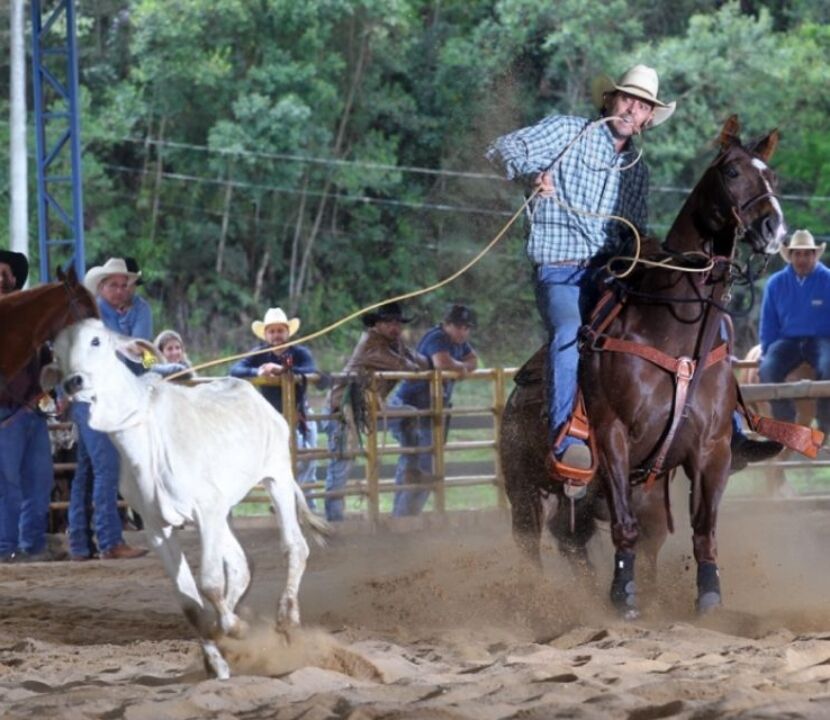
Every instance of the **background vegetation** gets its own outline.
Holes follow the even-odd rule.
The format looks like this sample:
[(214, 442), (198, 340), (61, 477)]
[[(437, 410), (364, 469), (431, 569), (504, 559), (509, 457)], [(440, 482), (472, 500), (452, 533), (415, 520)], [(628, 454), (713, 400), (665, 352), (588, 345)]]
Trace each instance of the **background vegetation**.
[[(739, 112), (748, 136), (779, 126), (783, 139), (775, 161), (790, 227), (808, 227), (820, 238), (830, 234), (830, 137), (827, 133), (830, 39), (830, 5), (823, 0), (744, 2), (620, 0), (235, 0), (86, 0), (78, 3), (87, 256), (91, 264), (116, 254), (137, 256), (147, 281), (142, 292), (154, 303), (157, 329), (170, 324), (185, 333), (193, 356), (204, 358), (251, 345), (249, 321), (277, 303), (302, 318), (304, 330), (314, 330), (373, 301), (434, 283), (457, 269), (493, 237), (520, 200), (519, 189), (496, 178), (481, 156), (493, 137), (552, 113), (590, 113), (589, 81), (602, 71), (615, 75), (636, 61), (651, 64), (661, 72), (661, 94), (679, 101), (673, 120), (647, 136), (646, 157), (653, 171), (652, 230), (663, 233), (713, 152), (712, 141), (726, 116)], [(448, 302), (462, 299), (476, 306), (482, 319), (476, 340), (487, 364), (520, 362), (540, 340), (519, 226), (495, 252), (449, 288), (412, 303), (421, 327), (438, 317)], [(8, 188), (8, 8), (0, 7), (0, 184)], [(351, 349), (359, 327), (355, 323), (315, 343), (317, 356), (336, 364)], [(753, 318), (739, 324), (742, 350), (755, 339)], [(7, 191), (0, 196), (0, 233), (7, 234)], [(32, 248), (37, 245), (33, 211)]]

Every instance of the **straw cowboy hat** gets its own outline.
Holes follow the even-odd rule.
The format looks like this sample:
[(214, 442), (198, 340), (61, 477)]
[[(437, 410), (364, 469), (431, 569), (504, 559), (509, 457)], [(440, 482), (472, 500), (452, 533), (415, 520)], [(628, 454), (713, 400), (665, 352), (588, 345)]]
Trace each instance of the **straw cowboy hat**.
[(7, 250), (0, 250), (0, 263), (8, 264), (15, 279), (15, 290), (22, 290), (28, 276), (29, 266), (28, 259), (23, 253)]
[(799, 229), (794, 232), (789, 243), (780, 249), (780, 254), (786, 262), (790, 263), (790, 252), (793, 250), (812, 250), (816, 251), (816, 256), (819, 257), (825, 252), (826, 242), (820, 245), (816, 245), (813, 235), (807, 230), (803, 230)]
[(123, 258), (110, 258), (101, 266), (95, 266), (88, 270), (84, 278), (83, 285), (92, 295), (97, 295), (100, 283), (112, 275), (126, 275), (130, 283), (134, 283), (140, 276), (140, 273), (132, 272), (128, 269), (126, 262)]
[(296, 334), (300, 326), (300, 319), (295, 317), (289, 320), (284, 311), (280, 308), (270, 308), (267, 311), (263, 320), (256, 320), (252, 322), (251, 328), (255, 336), (262, 340), (265, 340), (265, 330), (268, 326), (280, 324), (288, 327), (290, 337)]
[(643, 65), (635, 65), (623, 74), (618, 83), (607, 75), (598, 76), (593, 82), (591, 90), (593, 103), (600, 112), (604, 107), (604, 94), (619, 91), (644, 100), (654, 105), (654, 115), (647, 127), (655, 127), (663, 123), (675, 112), (676, 102), (666, 103), (658, 99), (659, 80), (657, 73), (653, 68)]

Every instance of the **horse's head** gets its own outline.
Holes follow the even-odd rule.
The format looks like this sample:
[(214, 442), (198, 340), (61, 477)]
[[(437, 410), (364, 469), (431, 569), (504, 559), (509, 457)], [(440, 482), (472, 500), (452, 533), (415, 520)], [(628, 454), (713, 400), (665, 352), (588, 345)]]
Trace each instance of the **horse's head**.
[(72, 318), (70, 322), (77, 321), (87, 318), (96, 318), (100, 316), (94, 296), (79, 282), (73, 263), (65, 273), (60, 266), (57, 271), (58, 284), (62, 284), (64, 290), (66, 294), (66, 301)]
[(705, 222), (715, 238), (725, 238), (731, 246), (736, 238), (747, 242), (755, 253), (771, 255), (778, 252), (786, 234), (786, 227), (780, 203), (775, 193), (777, 182), (775, 175), (767, 164), (778, 144), (779, 134), (775, 129), (765, 136), (743, 146), (739, 136), (740, 126), (737, 116), (733, 115), (725, 123), (720, 136), (720, 153), (705, 174), (709, 208)]

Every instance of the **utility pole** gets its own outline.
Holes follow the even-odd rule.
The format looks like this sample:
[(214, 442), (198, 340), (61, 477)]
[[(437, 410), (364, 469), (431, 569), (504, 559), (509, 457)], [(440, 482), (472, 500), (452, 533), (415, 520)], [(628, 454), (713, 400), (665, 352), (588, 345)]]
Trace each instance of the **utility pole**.
[(10, 27), (10, 87), (10, 249), (28, 255), (28, 208), (27, 171), (26, 104), (26, 69), (24, 23), (24, 11), (25, 0), (11, 0)]

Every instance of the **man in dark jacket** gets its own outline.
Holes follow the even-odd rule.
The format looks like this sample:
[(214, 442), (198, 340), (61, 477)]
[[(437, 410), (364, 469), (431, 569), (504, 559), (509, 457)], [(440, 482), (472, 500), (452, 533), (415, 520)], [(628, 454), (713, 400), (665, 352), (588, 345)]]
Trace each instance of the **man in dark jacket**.
[[(410, 322), (412, 318), (405, 318), (400, 303), (392, 302), (364, 315), (362, 319), (365, 329), (343, 371), (351, 376), (335, 381), (329, 397), (329, 412), (341, 414), (341, 418), (329, 420), (327, 428), (329, 451), (338, 454), (329, 463), (326, 479), (326, 492), (340, 490), (346, 483), (353, 459), (342, 456), (347, 433), (346, 424), (342, 415), (347, 403), (346, 393), (359, 393), (362, 397), (361, 382), (369, 373), (377, 371), (415, 371), (428, 369), (428, 360), (405, 345), (401, 336), (403, 324)], [(345, 503), (343, 497), (326, 498), (326, 516), (329, 521), (343, 520)], [(398, 381), (382, 380), (377, 385), (378, 394), (381, 400), (385, 399)]]

